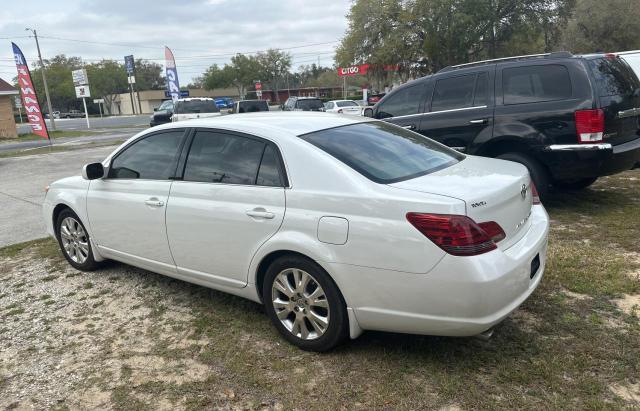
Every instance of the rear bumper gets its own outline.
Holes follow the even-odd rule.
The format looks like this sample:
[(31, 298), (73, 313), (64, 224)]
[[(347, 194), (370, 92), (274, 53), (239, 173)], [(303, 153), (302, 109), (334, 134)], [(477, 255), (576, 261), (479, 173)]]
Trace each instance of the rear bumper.
[[(541, 281), (545, 267), (549, 221), (547, 214), (542, 206), (534, 206), (531, 215), (531, 226), (523, 238), (507, 250), (497, 250), (474, 257), (458, 257), (447, 255), (428, 274), (414, 274), (338, 264), (329, 264), (329, 269), (341, 290), (360, 329), (420, 334), (454, 336), (467, 336), (476, 335), (485, 331), (501, 321), (527, 299)], [(532, 261), (539, 257), (539, 266), (531, 278)]]
[(632, 169), (640, 164), (640, 138), (628, 142), (613, 146), (609, 143), (593, 144), (552, 145), (544, 147), (540, 156), (541, 161), (548, 167), (553, 178), (557, 180), (565, 180), (597, 177), (614, 174)]

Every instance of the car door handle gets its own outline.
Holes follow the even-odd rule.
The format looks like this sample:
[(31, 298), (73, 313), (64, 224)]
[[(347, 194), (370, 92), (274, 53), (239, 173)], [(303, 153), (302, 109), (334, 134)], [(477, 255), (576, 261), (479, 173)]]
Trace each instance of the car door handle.
[(411, 130), (415, 130), (416, 128), (416, 126), (412, 124), (412, 125), (401, 126), (405, 129)]
[(164, 206), (164, 202), (159, 200), (156, 198), (151, 198), (147, 200), (146, 199), (145, 204), (151, 207), (162, 207)]
[(258, 208), (260, 209), (247, 210), (246, 213), (249, 216), (253, 218), (272, 219), (275, 217), (275, 213), (269, 212), (264, 209)]
[(470, 120), (469, 123), (472, 124), (488, 124), (488, 119), (486, 118), (482, 119), (478, 119)]

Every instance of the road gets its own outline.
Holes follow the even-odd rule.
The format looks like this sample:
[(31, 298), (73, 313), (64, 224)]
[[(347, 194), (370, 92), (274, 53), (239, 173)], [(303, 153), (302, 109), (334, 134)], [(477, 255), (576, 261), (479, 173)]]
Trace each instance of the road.
[[(100, 117), (90, 117), (90, 123), (92, 129), (115, 127), (131, 126), (135, 127), (149, 124), (149, 119), (150, 115), (146, 114), (145, 115), (127, 116), (119, 116), (99, 118)], [(56, 119), (55, 122), (57, 130), (87, 130), (86, 121), (84, 118), (75, 118), (73, 119)], [(22, 124), (18, 126), (18, 134), (23, 134), (28, 133), (32, 130), (28, 124)], [(47, 126), (50, 127), (49, 120), (47, 120)]]
[(103, 160), (115, 147), (103, 147), (18, 157), (0, 158), (0, 210), (2, 210), (0, 217), (0, 247), (46, 236), (45, 228), (42, 217), (41, 206), (44, 195), (44, 188), (51, 182), (63, 177), (80, 174), (81, 168), (84, 164)]

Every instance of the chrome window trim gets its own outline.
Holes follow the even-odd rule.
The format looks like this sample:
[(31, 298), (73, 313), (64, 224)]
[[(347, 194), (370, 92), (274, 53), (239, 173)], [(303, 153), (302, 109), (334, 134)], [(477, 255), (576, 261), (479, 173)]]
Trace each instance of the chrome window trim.
[(474, 109), (483, 109), (489, 107), (486, 105), (482, 105), (484, 106), (480, 106), (466, 107), (453, 109), (443, 110), (431, 112), (426, 112), (407, 115), (392, 117), (390, 117), (382, 119), (382, 120), (407, 118), (422, 115), (428, 115), (433, 114), (453, 112), (473, 110)]

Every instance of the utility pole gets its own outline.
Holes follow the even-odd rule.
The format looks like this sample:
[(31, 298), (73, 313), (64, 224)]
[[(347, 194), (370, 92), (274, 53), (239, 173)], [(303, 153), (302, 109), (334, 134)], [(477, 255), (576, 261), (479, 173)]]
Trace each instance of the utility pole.
[(49, 114), (49, 118), (52, 130), (56, 130), (51, 101), (45, 73), (45, 67), (41, 55), (37, 34), (35, 29), (25, 28), (26, 31), (31, 31), (34, 36), (37, 48), (39, 62), (41, 66), (41, 70), (44, 88), (45, 88), (45, 92)]

